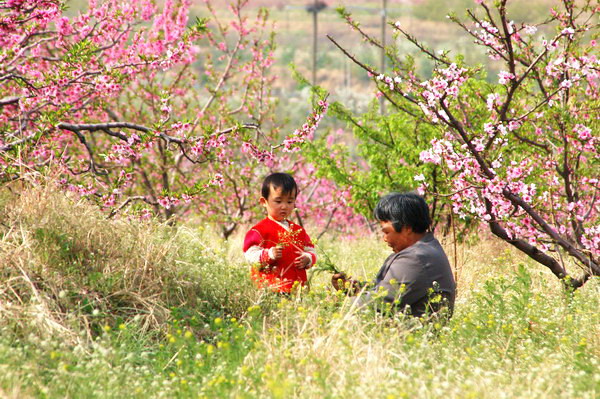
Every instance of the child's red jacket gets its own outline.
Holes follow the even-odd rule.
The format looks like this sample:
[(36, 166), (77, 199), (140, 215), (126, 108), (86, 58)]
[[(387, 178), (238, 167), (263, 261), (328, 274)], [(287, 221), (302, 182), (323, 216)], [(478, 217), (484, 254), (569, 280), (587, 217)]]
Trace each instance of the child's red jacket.
[[(294, 266), (295, 259), (302, 254), (308, 254), (311, 259), (311, 267), (316, 261), (314, 246), (306, 232), (301, 226), (290, 221), (277, 222), (267, 217), (258, 223), (248, 231), (245, 237), (243, 248), (246, 258), (253, 261), (251, 276), (260, 287), (267, 287), (277, 292), (290, 292), (295, 282), (305, 286), (307, 279), (306, 270)], [(269, 249), (280, 244), (283, 248), (281, 259), (273, 260), (269, 255)], [(287, 222), (289, 230), (284, 227)]]

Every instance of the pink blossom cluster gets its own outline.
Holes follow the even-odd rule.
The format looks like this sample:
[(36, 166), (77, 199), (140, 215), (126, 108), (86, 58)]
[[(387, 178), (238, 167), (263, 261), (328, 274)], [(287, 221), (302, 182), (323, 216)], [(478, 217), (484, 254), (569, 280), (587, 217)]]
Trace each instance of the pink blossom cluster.
[(307, 140), (311, 140), (314, 138), (314, 134), (321, 120), (326, 113), (328, 108), (328, 103), (324, 100), (319, 100), (316, 107), (308, 118), (306, 123), (301, 128), (294, 131), (293, 134), (284, 139), (282, 143), (284, 152), (295, 152), (300, 150), (300, 145), (304, 143)]
[(600, 59), (593, 53), (588, 55), (573, 55), (557, 57), (549, 62), (545, 65), (546, 83), (556, 82), (563, 89), (568, 89), (572, 87), (581, 80), (585, 80), (588, 85), (588, 94), (591, 94), (593, 90), (597, 90), (600, 77)]
[(388, 90), (394, 91), (397, 86), (402, 82), (402, 78), (399, 76), (390, 77), (383, 74), (379, 74), (376, 78), (377, 81), (380, 81), (384, 83), (390, 89)]
[[(274, 78), (267, 75), (274, 61), (272, 39), (268, 32), (266, 12), (260, 11), (255, 20), (248, 19), (242, 12), (245, 1), (230, 6), (234, 19), (227, 22), (206, 2), (214, 17), (204, 28), (196, 30), (188, 26), (190, 1), (116, 0), (91, 0), (86, 11), (71, 17), (63, 15), (57, 2), (23, 1), (5, 2), (0, 25), (0, 73), (9, 80), (0, 81), (1, 98), (18, 95), (18, 102), (3, 107), (0, 117), (1, 128), (14, 133), (2, 138), (4, 146), (23, 137), (41, 137), (27, 143), (20, 154), (31, 169), (42, 160), (57, 158), (65, 188), (99, 199), (102, 206), (112, 208), (132, 196), (153, 206), (155, 214), (168, 216), (191, 208), (220, 221), (242, 221), (256, 210), (247, 200), (262, 170), (286, 163), (274, 153), (279, 126), (272, 116), (274, 100), (269, 91)], [(139, 125), (151, 132), (141, 139), (129, 128), (108, 128), (75, 132), (56, 129), (56, 121), (78, 124), (102, 124), (115, 121), (124, 121)], [(9, 154), (0, 154), (2, 169), (15, 162)], [(320, 111), (308, 122), (318, 124), (324, 112)], [(109, 172), (106, 177), (99, 178), (88, 171)], [(212, 48), (201, 53), (198, 44), (203, 42)], [(259, 130), (263, 122), (273, 127), (269, 132)], [(188, 66), (198, 60), (201, 71)], [(195, 207), (183, 206), (195, 199)], [(212, 201), (217, 194), (223, 201)], [(206, 93), (199, 96), (198, 87)]]
[[(513, 161), (503, 168), (504, 163), (500, 162), (493, 178), (487, 176), (476, 161), (463, 146), (454, 144), (449, 140), (433, 140), (431, 149), (423, 152), (420, 159), (425, 162), (442, 163), (454, 172), (451, 184), (453, 193), (451, 197), (453, 211), (461, 217), (474, 216), (483, 221), (488, 221), (492, 219), (505, 221), (516, 220), (525, 214), (521, 211), (515, 211), (514, 205), (505, 197), (505, 192), (513, 193), (521, 196), (526, 202), (531, 203), (537, 194), (537, 188), (536, 183), (527, 181), (534, 169), (532, 164), (527, 160), (517, 163)], [(526, 218), (520, 223), (510, 222), (508, 232), (513, 236), (523, 236), (533, 241), (540, 234)], [(419, 188), (420, 193), (427, 191), (429, 185), (422, 179), (418, 179), (423, 182)], [(488, 210), (486, 203), (492, 205)]]
[(126, 188), (132, 185), (133, 181), (133, 174), (130, 172), (125, 171), (127, 170), (121, 170), (119, 173), (118, 183), (121, 188), (122, 189)]
[(512, 80), (516, 78), (516, 76), (512, 73), (505, 71), (500, 71), (498, 74), (498, 83), (503, 85), (507, 84)]
[(591, 253), (595, 256), (600, 255), (600, 225), (592, 226), (584, 229), (584, 233), (582, 236), (582, 243), (585, 248), (588, 248)]
[[(499, 31), (494, 25), (487, 21), (483, 20), (475, 24), (475, 27), (479, 30), (470, 31), (472, 35), (476, 38), (475, 43), (482, 45), (488, 48), (487, 52), (490, 58), (496, 60), (500, 58), (500, 54), (504, 54), (506, 51), (504, 43), (501, 41)], [(514, 30), (513, 25), (510, 25), (510, 29)]]
[[(126, 85), (133, 83), (143, 71), (191, 61), (196, 54), (190, 43), (191, 36), (185, 37), (189, 1), (184, 2), (182, 6), (175, 7), (172, 1), (165, 2), (163, 11), (156, 16), (152, 28), (141, 28), (134, 33), (132, 27), (138, 24), (139, 19), (148, 19), (157, 9), (147, 0), (95, 2), (91, 1), (87, 12), (71, 17), (63, 16), (59, 2), (49, 1), (23, 1), (4, 3), (0, 26), (0, 74), (7, 78), (2, 85), (2, 91), (18, 97), (18, 108), (10, 107), (3, 108), (3, 117), (0, 121), (8, 131), (19, 130), (21, 134), (26, 136), (40, 128), (53, 129), (52, 125), (37, 120), (42, 113), (56, 113), (55, 117), (74, 121), (93, 120), (104, 114), (103, 103), (119, 97)], [(36, 154), (44, 153), (43, 147), (47, 147), (51, 152), (53, 135), (45, 135), (34, 150)], [(115, 149), (115, 159), (122, 159), (131, 149), (124, 146)], [(31, 122), (22, 124), (23, 119)]]
[[(180, 206), (171, 208), (171, 212), (188, 211), (198, 212), (209, 220), (215, 222), (226, 231), (233, 231), (239, 223), (244, 223), (262, 210), (248, 200), (254, 192), (249, 189), (260, 185), (259, 179), (264, 168), (275, 167), (276, 161), (275, 147), (270, 145), (278, 134), (278, 127), (275, 122), (271, 131), (260, 131), (260, 123), (270, 121), (273, 101), (269, 91), (272, 80), (268, 75), (273, 59), (271, 39), (265, 39), (266, 13), (259, 13), (254, 23), (243, 15), (241, 8), (247, 2), (240, 2), (229, 7), (234, 16), (234, 22), (224, 23), (221, 14), (210, 21), (218, 27), (206, 33), (206, 38), (212, 49), (203, 54), (203, 64), (199, 73), (205, 76), (201, 86), (207, 92), (199, 105), (191, 99), (203, 98), (197, 94), (197, 76), (188, 69), (179, 85), (167, 88), (159, 97), (168, 100), (168, 114), (164, 115), (164, 133), (183, 139), (189, 158), (179, 156), (176, 168), (167, 166), (163, 174), (170, 176), (170, 187), (164, 187), (159, 172), (151, 175), (153, 183), (169, 192), (169, 196), (175, 196), (175, 187), (194, 187), (194, 207)], [(149, 102), (160, 101), (151, 89), (142, 88)], [(188, 122), (178, 122), (182, 115), (188, 115)], [(211, 4), (206, 2), (210, 12), (215, 12)], [(255, 127), (245, 128), (246, 123)]]
[(112, 194), (107, 194), (102, 196), (102, 206), (105, 208), (111, 208), (115, 206), (117, 201), (117, 194), (115, 193), (110, 193)]
[(141, 155), (137, 146), (127, 143), (125, 144), (113, 144), (111, 147), (111, 151), (106, 155), (105, 160), (124, 166), (128, 165), (130, 160), (139, 160)]
[(224, 183), (224, 179), (221, 173), (216, 173), (210, 180), (207, 186), (215, 186), (222, 187)]
[[(189, 204), (194, 198), (194, 196), (186, 194), (187, 193), (183, 193), (179, 195), (167, 195), (157, 198), (158, 205), (165, 209), (171, 209), (176, 207), (182, 204)], [(145, 218), (145, 213), (141, 218)]]
[(97, 189), (90, 185), (85, 186), (81, 184), (72, 184), (68, 183), (67, 179), (64, 178), (59, 180), (58, 184), (68, 191), (76, 194), (81, 197), (84, 197), (92, 195), (96, 193)]
[(419, 102), (419, 105), (426, 116), (436, 123), (441, 119), (448, 122), (448, 116), (445, 110), (440, 108), (440, 103), (447, 107), (449, 100), (457, 97), (461, 86), (467, 79), (467, 69), (458, 67), (454, 62), (446, 68), (439, 68), (434, 71), (434, 78), (420, 83), (421, 89), (421, 96), (426, 102)]
[[(453, 211), (461, 217), (473, 216), (487, 222), (493, 219), (502, 222), (509, 236), (525, 238), (530, 244), (539, 246), (542, 250), (547, 250), (548, 246), (538, 224), (520, 207), (516, 207), (507, 195), (512, 194), (517, 195), (521, 200), (535, 208), (537, 212), (547, 218), (559, 233), (569, 235), (573, 233), (566, 230), (573, 220), (583, 223), (588, 223), (600, 214), (600, 206), (592, 200), (600, 191), (597, 178), (583, 178), (577, 182), (582, 200), (568, 203), (563, 207), (565, 194), (563, 183), (553, 172), (560, 164), (555, 161), (547, 161), (541, 177), (544, 184), (540, 187), (537, 176), (539, 172), (536, 158), (525, 158), (520, 161), (505, 161), (501, 155), (491, 162), (485, 172), (465, 145), (453, 140), (449, 135), (447, 139), (433, 139), (429, 150), (421, 152), (421, 161), (437, 164), (442, 164), (451, 171), (453, 178), (449, 181), (452, 193), (451, 198)], [(598, 233), (593, 226), (585, 228), (582, 240), (584, 247), (598, 255), (599, 249), (590, 245), (599, 239), (590, 233)], [(583, 136), (586, 140), (595, 141), (595, 137), (588, 137), (589, 129), (582, 125), (575, 125), (574, 134)], [(424, 178), (418, 176), (414, 179), (422, 183), (418, 190), (423, 193), (429, 188)], [(593, 151), (597, 153), (597, 149), (572, 145), (575, 151), (589, 152)], [(472, 139), (477, 151), (482, 151), (477, 146), (477, 139)], [(549, 203), (554, 205), (550, 208), (546, 208)]]
[(342, 189), (329, 179), (317, 177), (317, 171), (314, 165), (306, 162), (297, 162), (293, 170), (294, 177), (301, 188), (296, 204), (301, 218), (309, 222), (311, 227), (314, 231), (313, 236), (320, 230), (326, 230), (340, 234), (345, 237), (350, 238), (358, 231), (364, 231), (366, 227), (366, 219), (354, 211), (350, 204), (352, 198), (351, 193), (352, 187), (348, 186)]
[(172, 123), (169, 130), (170, 135), (176, 137), (182, 138), (186, 138), (189, 134), (192, 128), (192, 125), (188, 122), (177, 121), (177, 122)]
[(487, 107), (488, 111), (492, 111), (498, 106), (502, 103), (500, 97), (500, 95), (496, 93), (490, 93), (492, 94), (488, 94), (486, 102)]
[(261, 163), (264, 163), (267, 167), (272, 167), (275, 156), (272, 150), (260, 150), (257, 146), (252, 143), (248, 142), (244, 142), (242, 145), (241, 150), (243, 153), (247, 153), (251, 155), (254, 159)]
[(173, 196), (166, 196), (162, 197), (159, 197), (157, 201), (160, 206), (166, 209), (169, 209), (178, 205), (179, 205), (180, 201), (179, 198), (177, 198)]
[[(591, 128), (581, 124), (576, 124), (573, 129), (573, 132), (576, 133), (578, 138), (583, 141), (592, 141), (592, 142), (597, 140), (597, 137), (593, 137), (592, 134)], [(593, 150), (593, 146), (587, 150), (591, 151)]]

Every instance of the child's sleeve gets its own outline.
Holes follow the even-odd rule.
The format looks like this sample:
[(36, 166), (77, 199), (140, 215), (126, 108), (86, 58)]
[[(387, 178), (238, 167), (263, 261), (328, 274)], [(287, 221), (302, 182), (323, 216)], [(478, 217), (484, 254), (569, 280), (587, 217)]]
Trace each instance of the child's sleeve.
[(263, 267), (274, 264), (274, 261), (271, 255), (269, 250), (264, 248), (261, 246), (263, 239), (260, 233), (252, 228), (246, 235), (244, 240), (243, 249), (245, 258), (249, 263), (253, 264), (257, 264)]
[(311, 260), (311, 262), (310, 267), (314, 265), (316, 263), (317, 259), (317, 257), (316, 252), (314, 247), (305, 246), (304, 248), (304, 252), (310, 256)]
[(304, 249), (303, 247), (304, 252), (310, 256), (311, 260), (311, 267), (315, 264), (317, 260), (317, 256), (315, 248), (310, 238), (304, 229), (302, 231), (304, 239)]

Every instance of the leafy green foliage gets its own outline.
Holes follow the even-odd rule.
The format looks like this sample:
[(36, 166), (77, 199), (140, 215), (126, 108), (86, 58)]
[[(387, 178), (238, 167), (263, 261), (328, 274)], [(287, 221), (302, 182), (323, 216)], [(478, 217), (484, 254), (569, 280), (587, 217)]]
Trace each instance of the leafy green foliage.
[(351, 130), (353, 139), (348, 140), (345, 136), (331, 146), (327, 144), (328, 137), (323, 137), (315, 141), (305, 153), (307, 158), (317, 166), (319, 174), (333, 180), (343, 187), (352, 186), (353, 207), (359, 212), (369, 217), (381, 195), (393, 191), (410, 191), (416, 188), (415, 176), (421, 174), (435, 177), (435, 167), (423, 164), (419, 158), (420, 152), (427, 148), (431, 139), (439, 133), (430, 125), (422, 124), (403, 113), (396, 113), (382, 116), (376, 104), (372, 104), (368, 112), (362, 115), (355, 115), (338, 102), (331, 104), (330, 112), (347, 124)]
[(67, 53), (64, 56), (64, 61), (70, 63), (77, 63), (84, 64), (90, 61), (93, 56), (98, 49), (98, 46), (88, 39), (85, 39), (75, 43), (69, 48)]
[(207, 26), (210, 20), (209, 18), (202, 18), (196, 17), (194, 24), (189, 28), (190, 30), (191, 31), (199, 34), (208, 32), (208, 26)]

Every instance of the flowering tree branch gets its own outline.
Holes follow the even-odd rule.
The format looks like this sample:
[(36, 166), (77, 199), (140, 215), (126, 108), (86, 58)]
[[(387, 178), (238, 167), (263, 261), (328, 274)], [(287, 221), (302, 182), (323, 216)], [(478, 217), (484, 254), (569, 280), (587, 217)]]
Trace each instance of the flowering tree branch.
[(112, 218), (124, 208), (132, 202), (137, 201), (142, 201), (151, 205), (155, 205), (159, 204), (155, 201), (152, 201), (152, 200), (145, 196), (132, 196), (134, 197), (129, 197), (124, 201), (117, 207), (111, 210), (107, 218)]
[(0, 107), (7, 106), (5, 105), (17, 104), (19, 101), (19, 97), (11, 96), (12, 97), (7, 97), (0, 99)]
[[(406, 99), (421, 109), (420, 117), (439, 129), (439, 136), (431, 141), (431, 148), (421, 153), (422, 161), (442, 166), (448, 193), (432, 190), (426, 178), (418, 175), (422, 192), (430, 192), (449, 204), (460, 217), (475, 217), (488, 226), (490, 231), (548, 268), (571, 288), (581, 287), (592, 275), (600, 276), (600, 229), (597, 222), (600, 211), (597, 201), (599, 180), (594, 170), (597, 166), (599, 141), (591, 133), (597, 129), (597, 120), (591, 116), (599, 97), (600, 64), (592, 53), (597, 41), (585, 35), (599, 26), (594, 18), (600, 10), (588, 1), (578, 4), (568, 1), (563, 2), (563, 10), (553, 9), (551, 18), (536, 25), (516, 25), (507, 14), (507, 0), (501, 0), (492, 7), (484, 0), (476, 0), (483, 11), (482, 15), (472, 10), (467, 11), (469, 23), (450, 17), (484, 48), (491, 59), (502, 61), (505, 69), (499, 72), (497, 85), (477, 79), (477, 70), (438, 56), (420, 44), (395, 22), (394, 27), (436, 63), (432, 76), (426, 79), (419, 78), (410, 63), (395, 66), (394, 76), (377, 75), (376, 82), (387, 83), (382, 87), (390, 97)], [(572, 278), (562, 257), (564, 253), (584, 270), (580, 278)], [(538, 28), (557, 31), (547, 40), (536, 36)], [(372, 75), (375, 71), (358, 61), (354, 61)], [(357, 59), (333, 42), (352, 61)]]
[[(359, 66), (366, 71), (372, 76), (381, 76), (374, 69), (363, 63), (350, 53), (343, 47), (332, 37), (327, 34), (327, 38), (350, 59)], [(415, 114), (410, 110), (397, 103), (393, 100), (389, 94), (384, 91), (383, 94), (395, 107), (412, 116), (419, 119), (419, 116)], [(405, 95), (404, 98), (414, 104), (418, 103), (408, 95)], [(424, 119), (420, 119), (424, 122), (427, 121)], [(400, 92), (401, 95), (405, 93)]]

